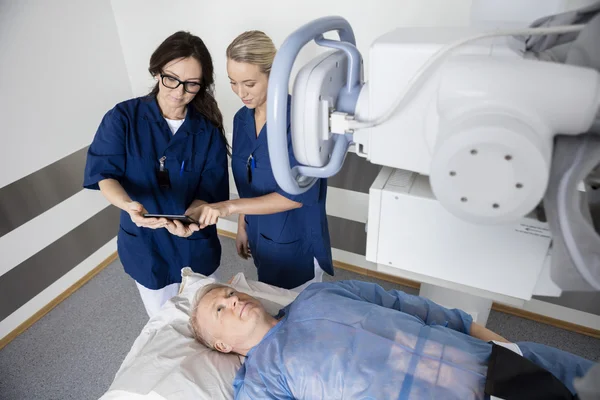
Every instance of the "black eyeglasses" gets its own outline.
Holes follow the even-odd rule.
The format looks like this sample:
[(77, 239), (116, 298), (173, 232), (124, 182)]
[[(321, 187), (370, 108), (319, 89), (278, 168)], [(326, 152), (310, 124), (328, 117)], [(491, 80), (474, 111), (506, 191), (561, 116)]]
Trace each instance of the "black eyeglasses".
[(164, 74), (160, 74), (162, 82), (164, 86), (171, 89), (175, 89), (179, 87), (183, 83), (185, 91), (191, 94), (195, 94), (200, 91), (201, 85), (199, 82), (187, 81), (184, 82), (172, 76)]

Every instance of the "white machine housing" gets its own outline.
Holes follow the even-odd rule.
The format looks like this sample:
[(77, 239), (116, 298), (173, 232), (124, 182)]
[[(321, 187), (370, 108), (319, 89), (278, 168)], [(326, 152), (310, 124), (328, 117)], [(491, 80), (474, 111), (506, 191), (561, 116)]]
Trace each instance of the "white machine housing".
[[(462, 220), (448, 212), (435, 198), (427, 177), (413, 172), (384, 167), (371, 187), (369, 195), (368, 233), (366, 259), (378, 264), (378, 271), (485, 298), (519, 307), (533, 295), (558, 296), (562, 292), (549, 278), (549, 262), (551, 235), (547, 224), (528, 216), (515, 223), (499, 225), (478, 225)], [(463, 305), (468, 310), (473, 303)]]
[[(522, 58), (523, 50), (513, 38), (500, 37), (467, 44), (452, 55), (430, 77), (406, 106), (381, 125), (353, 131), (356, 152), (371, 162), (385, 166), (370, 189), (366, 260), (376, 263), (378, 271), (422, 282), (421, 294), (445, 305), (464, 309), (482, 324), (486, 323), (492, 300), (520, 307), (534, 295), (560, 296), (562, 291), (550, 278), (551, 236), (548, 225), (537, 220), (531, 212), (542, 200), (548, 180), (553, 137), (556, 133), (579, 134), (589, 129), (600, 103), (600, 80), (593, 70)], [(358, 101), (355, 117), (359, 120), (374, 120), (388, 110), (422, 65), (444, 45), (480, 32), (472, 28), (458, 29), (401, 28), (379, 38), (370, 48), (370, 71)]]
[[(578, 135), (588, 131), (600, 113), (600, 75), (595, 69), (525, 58), (524, 44), (515, 38), (503, 36), (469, 42), (448, 54), (442, 62), (432, 68), (422, 68), (446, 46), (488, 31), (476, 28), (400, 28), (378, 38), (370, 48), (369, 73), (357, 96), (354, 114), (336, 110), (347, 66), (342, 52), (330, 52), (320, 55), (301, 69), (296, 77), (292, 107), (292, 139), (295, 156), (310, 177), (324, 176), (335, 153), (331, 151), (335, 138), (352, 136), (353, 150), (372, 163), (384, 166), (370, 190), (367, 229), (367, 260), (376, 263), (378, 271), (422, 282), (421, 293), (438, 303), (470, 312), (478, 322), (485, 325), (493, 301), (520, 306), (534, 295), (561, 296), (562, 290), (551, 278), (551, 232), (547, 223), (539, 221), (532, 213), (541, 202), (548, 186), (555, 135)], [(583, 286), (569, 290), (589, 290)]]
[[(590, 128), (600, 104), (600, 77), (594, 70), (562, 64), (524, 59), (517, 42), (505, 37), (465, 44), (446, 60), (427, 80), (408, 104), (382, 125), (354, 131), (357, 153), (373, 163), (430, 176), (433, 192), (444, 207), (459, 218), (479, 224), (515, 222), (535, 208), (541, 201), (548, 182), (553, 138), (555, 134), (580, 134)], [(379, 38), (370, 48), (370, 75), (358, 101), (356, 115), (358, 120), (373, 120), (388, 110), (410, 82), (419, 69), (431, 56), (445, 45), (480, 32), (472, 28), (457, 29), (401, 28)]]

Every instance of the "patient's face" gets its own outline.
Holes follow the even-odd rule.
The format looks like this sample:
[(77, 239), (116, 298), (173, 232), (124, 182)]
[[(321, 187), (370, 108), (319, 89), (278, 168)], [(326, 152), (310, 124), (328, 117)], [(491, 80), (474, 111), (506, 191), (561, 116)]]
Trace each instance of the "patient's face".
[[(209, 334), (214, 340), (214, 344), (217, 350), (225, 352), (233, 351), (238, 352), (247, 350), (254, 345), (256, 340), (260, 341), (264, 335), (268, 314), (258, 300), (244, 293), (238, 292), (231, 288), (218, 288), (212, 290), (203, 297), (198, 306), (198, 319)], [(225, 348), (220, 348), (219, 343), (225, 344)], [(251, 347), (247, 345), (252, 342)]]

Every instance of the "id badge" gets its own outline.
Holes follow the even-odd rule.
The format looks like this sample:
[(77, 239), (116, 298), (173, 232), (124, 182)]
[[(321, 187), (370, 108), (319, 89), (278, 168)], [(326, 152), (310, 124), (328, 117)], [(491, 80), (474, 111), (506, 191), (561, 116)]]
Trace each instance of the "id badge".
[(248, 183), (252, 183), (252, 171), (250, 165), (247, 165), (247, 181)]
[(170, 189), (171, 185), (168, 170), (164, 169), (165, 170), (161, 170), (157, 171), (157, 178), (159, 186), (163, 189)]
[(159, 169), (157, 172), (157, 179), (159, 186), (163, 189), (170, 189), (171, 187), (170, 179), (168, 170), (164, 168), (164, 163), (166, 159), (166, 156), (163, 156), (163, 157), (159, 159)]

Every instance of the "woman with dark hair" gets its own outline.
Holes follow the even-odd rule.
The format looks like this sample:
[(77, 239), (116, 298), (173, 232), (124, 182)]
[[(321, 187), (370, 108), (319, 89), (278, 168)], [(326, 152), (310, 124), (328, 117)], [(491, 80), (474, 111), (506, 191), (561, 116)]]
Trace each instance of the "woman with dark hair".
[(148, 314), (151, 318), (167, 300), (178, 293), (182, 267), (190, 267), (193, 271), (207, 275), (214, 274), (220, 264), (221, 247), (215, 226), (200, 226), (162, 218), (147, 218), (144, 214), (186, 214), (198, 222), (206, 204), (229, 199), (228, 167), (227, 162), (228, 145), (225, 138), (222, 117), (213, 94), (213, 65), (211, 55), (201, 39), (186, 32), (177, 32), (166, 39), (151, 56), (149, 70), (157, 83), (149, 95), (121, 102), (105, 114), (88, 151), (84, 182), (84, 188), (99, 190), (114, 205), (122, 210), (118, 235), (118, 254), (126, 272), (135, 280)]

